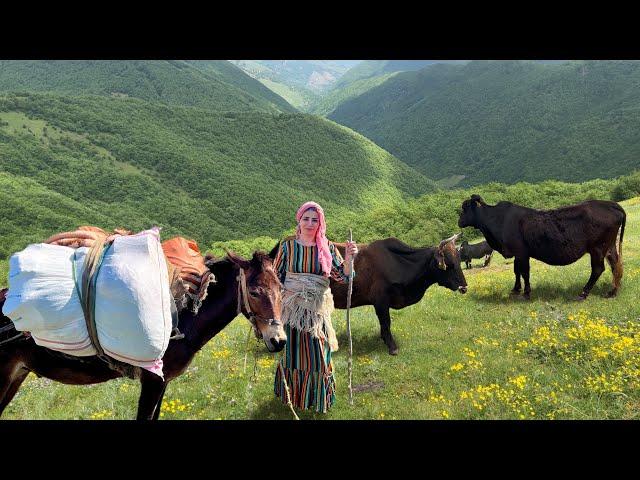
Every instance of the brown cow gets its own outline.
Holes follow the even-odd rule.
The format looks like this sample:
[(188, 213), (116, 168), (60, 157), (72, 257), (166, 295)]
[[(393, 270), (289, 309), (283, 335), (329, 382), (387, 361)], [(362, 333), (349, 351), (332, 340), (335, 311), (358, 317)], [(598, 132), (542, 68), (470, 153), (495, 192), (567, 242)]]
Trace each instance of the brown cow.
[[(375, 241), (369, 244), (358, 244), (359, 252), (354, 261), (355, 277), (354, 276), (351, 307), (373, 305), (380, 323), (381, 337), (387, 346), (390, 355), (397, 355), (398, 348), (390, 330), (391, 325), (390, 308), (400, 309), (420, 301), (428, 287), (435, 283), (451, 290), (466, 293), (467, 285), (460, 263), (460, 258), (455, 245), (456, 235), (443, 241), (436, 247), (412, 248), (394, 237)], [(336, 308), (346, 309), (346, 303), (348, 284), (342, 284), (331, 280), (331, 288)], [(334, 243), (344, 257), (345, 244)], [(277, 251), (277, 245), (269, 254), (273, 258)]]

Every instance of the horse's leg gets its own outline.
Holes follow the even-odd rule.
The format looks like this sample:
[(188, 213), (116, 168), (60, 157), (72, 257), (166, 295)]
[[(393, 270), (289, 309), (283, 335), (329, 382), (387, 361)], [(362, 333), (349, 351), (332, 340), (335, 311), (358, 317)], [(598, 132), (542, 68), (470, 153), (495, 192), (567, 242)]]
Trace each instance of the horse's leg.
[(604, 257), (603, 253), (599, 250), (595, 250), (590, 252), (591, 260), (591, 269), (592, 269), (590, 277), (581, 294), (579, 295), (578, 300), (582, 300), (586, 299), (594, 285), (597, 281), (605, 269), (604, 262)]
[(388, 305), (375, 305), (375, 310), (380, 323), (381, 331), (381, 337), (388, 348), (390, 355), (398, 355), (398, 348), (396, 344), (390, 329), (391, 319)]
[(18, 369), (13, 378), (7, 390), (4, 395), (0, 400), (0, 417), (4, 410), (9, 404), (12, 400), (18, 391), (20, 387), (29, 374), (29, 370), (23, 367)]
[(28, 373), (22, 373), (23, 365), (16, 357), (12, 358), (8, 355), (1, 355), (0, 360), (0, 416), (17, 391), (20, 385)]
[(166, 386), (165, 382), (161, 378), (154, 374), (143, 370), (140, 378), (141, 386), (141, 391), (139, 399), (137, 415), (137, 420), (153, 420), (155, 416), (156, 410), (160, 409), (160, 401), (164, 393)]
[(166, 381), (163, 385), (162, 391), (159, 396), (155, 409), (153, 420), (158, 420), (161, 409), (161, 406), (164, 394), (166, 390), (167, 385)]
[(514, 265), (515, 283), (513, 288), (511, 292), (513, 294), (519, 294), (521, 290), (521, 282), (520, 277), (521, 273), (520, 268), (520, 261), (518, 257), (517, 256), (514, 260)]
[(608, 262), (611, 267), (613, 276), (613, 289), (605, 295), (609, 298), (615, 297), (620, 286), (622, 276), (623, 272), (623, 266), (618, 254), (616, 247), (614, 243), (609, 249), (607, 253), (606, 258)]

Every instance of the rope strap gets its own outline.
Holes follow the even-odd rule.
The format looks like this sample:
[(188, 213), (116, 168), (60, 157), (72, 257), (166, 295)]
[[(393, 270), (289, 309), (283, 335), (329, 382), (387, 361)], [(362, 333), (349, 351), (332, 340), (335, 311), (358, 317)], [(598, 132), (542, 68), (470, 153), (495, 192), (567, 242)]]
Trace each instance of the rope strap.
[(80, 287), (78, 284), (76, 270), (76, 252), (74, 252), (73, 278), (83, 312), (89, 337), (92, 345), (97, 352), (97, 356), (106, 363), (112, 369), (131, 379), (135, 379), (139, 377), (139, 368), (116, 360), (105, 354), (99, 342), (95, 318), (95, 307), (97, 278), (105, 256), (108, 251), (112, 246), (112, 242), (106, 243), (106, 238), (98, 238), (89, 250), (86, 255), (83, 266), (83, 273)]
[(106, 247), (104, 238), (99, 238), (89, 250), (85, 258), (81, 287), (82, 294), (81, 298), (81, 302), (88, 331), (91, 341), (99, 356), (105, 356), (104, 351), (99, 343), (95, 318), (96, 285), (99, 271), (106, 253), (112, 245), (110, 242)]

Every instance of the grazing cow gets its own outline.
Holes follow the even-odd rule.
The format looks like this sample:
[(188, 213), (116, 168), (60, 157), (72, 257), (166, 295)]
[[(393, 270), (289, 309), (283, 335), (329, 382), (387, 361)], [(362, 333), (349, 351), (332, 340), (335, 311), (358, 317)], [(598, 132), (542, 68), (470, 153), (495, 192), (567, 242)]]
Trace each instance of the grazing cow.
[[(398, 348), (390, 330), (391, 326), (390, 308), (399, 309), (419, 302), (429, 286), (436, 283), (451, 290), (466, 293), (467, 284), (461, 268), (459, 255), (455, 247), (456, 235), (441, 242), (437, 247), (413, 248), (393, 237), (375, 241), (369, 244), (358, 244), (359, 252), (354, 261), (355, 273), (351, 302), (352, 307), (367, 305), (373, 305), (380, 323), (380, 334), (391, 355), (397, 355)], [(336, 308), (346, 309), (348, 284), (342, 284), (331, 280), (331, 288)], [(341, 253), (345, 255), (345, 244), (334, 243)], [(277, 251), (277, 245), (269, 254), (273, 258)]]
[(471, 268), (471, 260), (485, 257), (483, 267), (489, 266), (493, 250), (486, 241), (476, 244), (469, 244), (468, 241), (464, 241), (459, 249), (460, 259), (466, 263), (467, 269)]
[[(578, 299), (584, 300), (604, 270), (605, 257), (613, 270), (613, 289), (606, 295), (611, 298), (617, 294), (623, 272), (622, 257), (622, 244), (627, 213), (616, 202), (593, 200), (553, 210), (537, 210), (506, 202), (500, 202), (493, 206), (486, 204), (478, 194), (463, 202), (458, 225), (462, 227), (474, 227), (481, 230), (490, 246), (507, 258), (515, 257), (514, 265), (515, 283), (512, 293), (517, 294), (521, 289), (520, 276), (524, 278), (524, 298), (530, 299), (529, 259), (534, 258), (551, 265), (567, 265), (573, 263), (587, 253), (591, 255), (591, 275)], [(615, 249), (618, 230), (620, 230), (619, 250)]]

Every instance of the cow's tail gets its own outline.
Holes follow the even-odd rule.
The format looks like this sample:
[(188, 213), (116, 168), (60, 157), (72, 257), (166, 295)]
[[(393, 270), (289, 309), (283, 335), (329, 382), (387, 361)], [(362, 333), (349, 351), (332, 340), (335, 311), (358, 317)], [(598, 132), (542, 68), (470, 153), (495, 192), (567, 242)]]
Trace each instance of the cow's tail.
[[(615, 266), (612, 270), (613, 270), (613, 280), (614, 292), (616, 292), (620, 285), (623, 273), (622, 249), (624, 233), (626, 222), (626, 213), (622, 207), (619, 207), (621, 212), (623, 216), (620, 228), (620, 238), (618, 246), (618, 253)], [(613, 247), (615, 250), (615, 242)]]
[(625, 227), (626, 221), (626, 213), (622, 208), (623, 218), (621, 225), (620, 235), (619, 246), (618, 250), (619, 262), (622, 262), (622, 246)]

